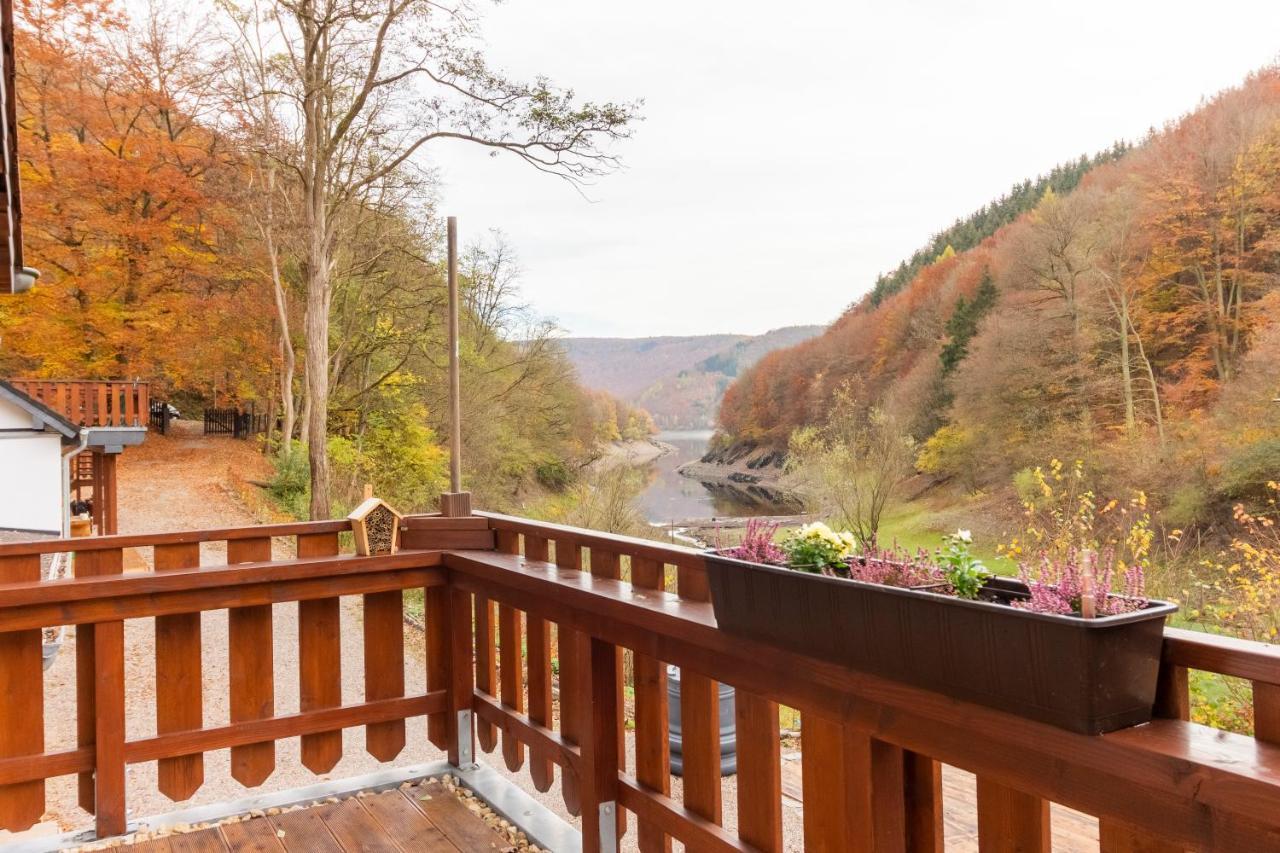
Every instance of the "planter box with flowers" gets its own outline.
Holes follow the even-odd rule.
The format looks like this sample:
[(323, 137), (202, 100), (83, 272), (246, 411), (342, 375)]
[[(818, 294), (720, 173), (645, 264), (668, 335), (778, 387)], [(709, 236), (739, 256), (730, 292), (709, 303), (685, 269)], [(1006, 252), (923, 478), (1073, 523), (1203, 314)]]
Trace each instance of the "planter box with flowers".
[[(852, 535), (809, 524), (775, 545), (776, 525), (752, 523), (741, 546), (711, 552), (706, 559), (714, 609), (720, 629), (763, 640), (797, 652), (1084, 733), (1103, 733), (1151, 720), (1166, 618), (1177, 605), (1144, 598), (1142, 566), (1118, 569), (1113, 555), (1088, 552), (1023, 568), (1021, 580), (991, 576), (969, 552), (969, 532), (959, 531), (934, 555), (893, 550), (859, 553)], [(1113, 580), (1123, 589), (1113, 593)]]

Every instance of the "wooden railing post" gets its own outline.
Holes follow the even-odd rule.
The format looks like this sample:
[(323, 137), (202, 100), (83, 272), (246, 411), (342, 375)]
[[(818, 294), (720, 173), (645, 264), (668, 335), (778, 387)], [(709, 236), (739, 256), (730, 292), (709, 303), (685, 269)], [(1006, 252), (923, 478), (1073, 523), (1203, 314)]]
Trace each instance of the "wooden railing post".
[(95, 651), (95, 774), (96, 834), (100, 838), (123, 834), (126, 830), (126, 791), (124, 750), (125, 732), (124, 661), (124, 626), (122, 620), (93, 624)]
[(591, 637), (583, 674), (590, 688), (582, 691), (579, 726), (583, 764), (581, 786), (583, 853), (615, 853), (620, 833), (618, 798), (618, 780), (620, 757), (617, 730), (620, 723), (620, 712), (616, 683), (619, 674), (617, 648), (611, 644)]
[[(0, 759), (39, 754), (44, 751), (44, 700), (41, 643), (41, 631), (37, 629), (0, 633), (0, 714)], [(0, 786), (0, 829), (18, 832), (30, 828), (45, 812), (45, 784), (42, 780)], [(0, 584), (33, 582), (40, 580), (41, 560), (39, 554), (0, 557)]]
[[(571, 744), (581, 745), (581, 716), (583, 705), (580, 699), (586, 692), (588, 678), (585, 671), (589, 665), (587, 637), (561, 623), (557, 628), (557, 647), (559, 667), (560, 705), (560, 727), (562, 737)], [(555, 562), (558, 567), (574, 571), (582, 571), (582, 549), (574, 539), (560, 538), (555, 541)], [(561, 792), (567, 810), (574, 816), (580, 814), (580, 781), (572, 770), (566, 768), (562, 775)]]
[[(666, 665), (645, 653), (634, 652), (636, 778), (643, 785), (664, 796), (670, 794), (669, 706)], [(633, 557), (631, 561), (632, 585), (638, 588), (662, 591), (665, 581), (665, 565), (657, 560)], [(641, 853), (666, 853), (672, 849), (671, 840), (655, 822), (637, 818), (637, 844)]]
[[(444, 586), (435, 586), (424, 589), (424, 617), (426, 625), (426, 685), (428, 690), (448, 689), (450, 685), (449, 664), (451, 656), (449, 627), (451, 602), (449, 588)], [(450, 715), (446, 713), (427, 715), (427, 731), (429, 741), (438, 748), (447, 750), (449, 745)]]
[[(156, 731), (161, 734), (203, 728), (202, 681), (202, 613), (196, 612), (155, 617)], [(158, 785), (162, 793), (175, 801), (187, 800), (201, 787), (204, 777), (203, 754), (198, 754), (162, 759), (157, 764)], [(154, 568), (157, 573), (196, 568), (200, 565), (200, 543), (181, 543), (154, 546)]]
[(767, 853), (781, 853), (783, 846), (781, 802), (781, 773), (779, 708), (777, 703), (738, 689), (735, 694), (735, 726), (737, 741), (738, 771), (737, 799), (739, 820), (738, 834), (740, 839)]
[[(552, 688), (550, 626), (548, 622), (537, 616), (530, 615), (526, 621), (528, 715), (530, 720), (545, 727), (550, 727), (552, 723)], [(554, 781), (554, 767), (552, 762), (543, 757), (531, 755), (529, 761), (529, 773), (536, 789), (544, 792), (549, 790)], [(544, 537), (524, 536), (525, 559), (532, 561), (546, 561), (549, 555), (548, 542)]]
[[(525, 710), (523, 663), (524, 617), (523, 611), (502, 603), (498, 608), (498, 620), (500, 667), (499, 671), (501, 702), (506, 707), (522, 715)], [(504, 736), (502, 746), (504, 761), (509, 770), (516, 771), (523, 766), (525, 754), (523, 743), (513, 736)], [(495, 543), (498, 551), (510, 554), (519, 553), (518, 535), (504, 531), (497, 534)]]
[[(124, 740), (124, 637), (122, 620), (79, 625), (77, 629), (77, 729), (79, 746), (92, 746), (95, 754), (94, 771), (90, 774), (81, 774), (79, 782), (80, 806), (96, 816), (95, 830), (99, 838), (122, 834), (126, 828)], [(75, 576), (84, 577), (123, 573), (123, 552), (119, 549), (82, 552), (75, 556)]]
[[(719, 684), (710, 677), (687, 668), (681, 668), (680, 695), (684, 792), (684, 805), (691, 811), (718, 825), (722, 819), (721, 761), (720, 743)], [(683, 563), (677, 565), (678, 597), (694, 601), (710, 601), (710, 592), (704, 568), (701, 564)]]
[[(1099, 853), (1183, 853), (1187, 849), (1182, 845), (1158, 838), (1153, 833), (1139, 829), (1121, 821), (1105, 817), (1099, 819)], [(1186, 668), (1162, 660), (1158, 676), (1157, 697), (1154, 712), (1157, 717), (1187, 720), (1190, 716), (1189, 676)]]
[[(300, 710), (307, 711), (336, 707), (342, 705), (340, 601), (337, 597), (298, 602), (298, 667)], [(328, 773), (342, 757), (343, 746), (341, 730), (304, 735), (301, 739), (301, 758), (303, 765), (316, 774)], [(338, 534), (334, 533), (318, 533), (297, 536), (297, 554), (299, 558), (334, 556), (339, 552)]]
[(447, 749), (449, 762), (459, 768), (469, 767), (475, 763), (475, 733), (473, 705), (474, 690), (472, 600), (471, 594), (456, 587), (440, 587), (446, 591), (448, 604), (446, 623), (447, 648), (440, 650), (448, 655), (447, 677), (448, 707), (446, 718)]
[(984, 853), (1049, 853), (1051, 846), (1049, 803), (1043, 799), (989, 780), (979, 776), (977, 782), (978, 831), (980, 850)]
[[(245, 722), (270, 718), (275, 715), (273, 625), (272, 604), (228, 608), (229, 714), (231, 723)], [(264, 741), (231, 748), (231, 772), (233, 777), (248, 788), (261, 785), (275, 770), (275, 741)], [(229, 565), (247, 562), (269, 561), (271, 557), (271, 540), (269, 536), (227, 541), (227, 560)]]

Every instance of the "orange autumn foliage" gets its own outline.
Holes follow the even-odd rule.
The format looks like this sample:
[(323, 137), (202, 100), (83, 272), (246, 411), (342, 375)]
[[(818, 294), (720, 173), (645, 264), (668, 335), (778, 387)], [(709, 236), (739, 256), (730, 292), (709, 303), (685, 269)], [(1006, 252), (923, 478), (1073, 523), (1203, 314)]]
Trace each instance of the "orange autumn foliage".
[(18, 0), (17, 61), (21, 165), (27, 262), (42, 272), (39, 285), (25, 298), (0, 305), (0, 375), (91, 378), (139, 378), (190, 391), (218, 390), (249, 398), (269, 374), (274, 345), (269, 297), (236, 213), (245, 171), (209, 117), (208, 73), (194, 48), (159, 27), (130, 32), (114, 3)]

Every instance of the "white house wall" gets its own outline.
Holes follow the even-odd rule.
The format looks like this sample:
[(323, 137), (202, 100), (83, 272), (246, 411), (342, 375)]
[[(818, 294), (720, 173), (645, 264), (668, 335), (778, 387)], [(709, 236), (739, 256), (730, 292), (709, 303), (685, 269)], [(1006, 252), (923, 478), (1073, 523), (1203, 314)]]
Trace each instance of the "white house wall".
[(62, 477), (60, 440), (57, 434), (0, 432), (0, 529), (6, 529), (58, 533), (61, 528)]
[(6, 399), (0, 399), (0, 430), (31, 430), (33, 426), (33, 419), (29, 412)]
[(63, 493), (62, 482), (61, 440), (58, 434), (44, 430), (35, 430), (31, 414), (20, 406), (6, 399), (0, 399), (0, 529), (46, 532), (56, 534), (61, 530)]

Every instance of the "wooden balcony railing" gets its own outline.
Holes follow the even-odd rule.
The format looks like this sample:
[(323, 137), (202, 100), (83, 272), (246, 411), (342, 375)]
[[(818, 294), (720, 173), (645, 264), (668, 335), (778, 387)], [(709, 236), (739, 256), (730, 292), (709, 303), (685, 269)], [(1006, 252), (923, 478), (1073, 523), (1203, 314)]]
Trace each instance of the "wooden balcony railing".
[(149, 416), (149, 383), (134, 381), (40, 380), (30, 379), (14, 379), (9, 382), (20, 391), (37, 400), (77, 425), (85, 427), (133, 427), (146, 426)]
[[(81, 805), (95, 813), (100, 836), (125, 829), (125, 764), (159, 761), (158, 788), (173, 799), (187, 799), (203, 782), (203, 752), (231, 747), (231, 776), (249, 786), (261, 784), (274, 765), (274, 741), (301, 736), (303, 763), (315, 773), (327, 772), (342, 755), (341, 728), (365, 726), (367, 751), (382, 761), (394, 761), (404, 743), (405, 718), (426, 715), (429, 737), (460, 767), (473, 761), (473, 739), (513, 769), (525, 767), (540, 791), (558, 783), (567, 809), (582, 816), (584, 850), (606, 850), (630, 826), (642, 851), (668, 851), (673, 837), (693, 851), (782, 850), (779, 703), (802, 713), (803, 837), (809, 850), (941, 851), (943, 762), (977, 774), (976, 817), (981, 850), (1048, 851), (1050, 801), (1100, 817), (1102, 851), (1278, 850), (1280, 843), (1280, 652), (1274, 647), (1172, 631), (1167, 636), (1158, 721), (1099, 737), (1082, 736), (772, 648), (716, 629), (701, 554), (688, 549), (503, 516), (468, 518), (408, 517), (399, 554), (364, 558), (337, 554), (341, 522), (0, 545), (0, 816), (0, 826), (21, 830), (44, 812), (44, 778), (79, 773)], [(47, 752), (43, 738), (39, 627), (77, 624), (78, 742)], [(1255, 737), (1223, 732), (1188, 722), (1187, 671), (1197, 668), (1254, 682)], [(156, 619), (156, 735), (134, 740), (125, 737), (124, 619)], [(200, 611), (229, 608), (230, 725), (205, 727), (200, 694), (180, 686), (201, 681)], [(272, 604), (299, 600), (300, 712), (276, 716), (272, 699)], [(363, 594), (365, 695), (358, 704), (343, 705), (338, 677), (337, 595)], [(721, 797), (718, 681), (735, 686), (738, 767), (736, 827), (724, 828)], [(426, 691), (405, 696), (401, 592), (424, 589)], [(666, 665), (682, 667), (683, 800), (673, 799), (668, 754)], [(75, 579), (39, 582), (40, 554), (75, 549)], [(153, 549), (155, 572), (121, 576), (123, 548)], [(634, 696), (635, 767), (625, 766), (624, 689)], [(227, 566), (200, 567), (200, 541), (227, 541)], [(297, 558), (271, 561), (271, 537), (295, 538)]]

